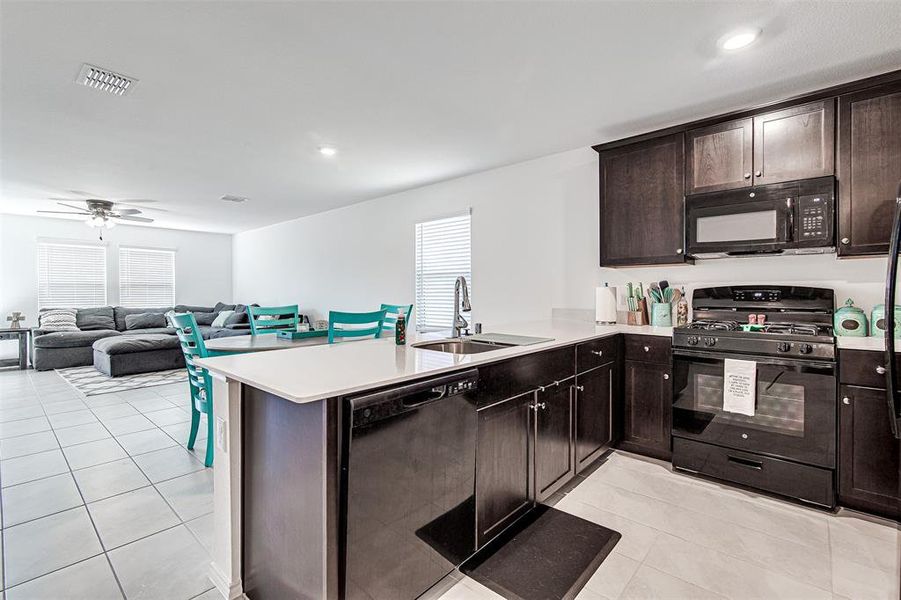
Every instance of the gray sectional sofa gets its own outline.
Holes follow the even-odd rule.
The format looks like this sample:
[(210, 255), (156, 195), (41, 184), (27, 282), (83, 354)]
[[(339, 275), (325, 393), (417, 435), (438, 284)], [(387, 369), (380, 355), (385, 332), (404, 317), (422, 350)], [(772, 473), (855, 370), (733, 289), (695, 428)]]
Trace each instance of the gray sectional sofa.
[[(167, 327), (163, 315), (170, 310), (194, 313), (204, 339), (251, 334), (245, 305), (230, 305), (218, 303), (212, 307), (177, 305), (173, 307), (131, 308), (112, 306), (78, 309), (75, 316), (79, 331), (44, 331), (36, 328), (32, 333), (31, 361), (34, 368), (41, 371), (68, 367), (93, 365), (110, 376), (156, 371), (184, 366), (184, 359), (173, 328)], [(236, 311), (226, 321), (224, 327), (212, 327), (213, 320), (223, 309)]]

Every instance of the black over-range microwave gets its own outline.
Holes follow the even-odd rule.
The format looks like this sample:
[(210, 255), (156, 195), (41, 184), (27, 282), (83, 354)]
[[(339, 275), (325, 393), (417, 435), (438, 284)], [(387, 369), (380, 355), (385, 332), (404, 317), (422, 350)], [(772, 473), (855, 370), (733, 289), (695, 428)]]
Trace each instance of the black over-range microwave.
[(696, 258), (715, 258), (769, 254), (809, 254), (835, 252), (835, 179), (831, 176), (763, 186), (688, 196), (686, 200), (686, 232), (687, 254)]

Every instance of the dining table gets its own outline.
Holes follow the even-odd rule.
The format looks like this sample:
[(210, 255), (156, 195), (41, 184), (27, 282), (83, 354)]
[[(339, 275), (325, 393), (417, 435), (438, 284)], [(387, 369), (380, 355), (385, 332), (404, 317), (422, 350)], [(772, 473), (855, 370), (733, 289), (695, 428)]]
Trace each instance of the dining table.
[(204, 341), (207, 351), (218, 354), (246, 353), (315, 346), (328, 344), (328, 336), (325, 335), (298, 339), (291, 339), (283, 338), (274, 333), (234, 336), (211, 339)]

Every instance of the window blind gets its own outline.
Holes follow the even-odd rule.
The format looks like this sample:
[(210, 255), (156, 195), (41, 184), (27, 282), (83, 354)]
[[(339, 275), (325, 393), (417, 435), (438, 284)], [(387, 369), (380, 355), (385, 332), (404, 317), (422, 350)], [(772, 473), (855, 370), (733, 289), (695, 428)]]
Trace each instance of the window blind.
[(124, 247), (119, 248), (119, 269), (120, 305), (127, 307), (161, 307), (174, 305), (175, 301), (174, 283), (175, 279), (175, 252), (171, 250)]
[(37, 246), (38, 262), (38, 308), (77, 308), (103, 306), (107, 304), (106, 255), (106, 247), (96, 244), (44, 242), (39, 241)]
[(454, 282), (462, 274), (471, 284), (471, 216), (467, 214), (415, 224), (415, 271), (416, 305), (414, 309), (417, 331), (431, 331), (451, 328), (453, 324)]

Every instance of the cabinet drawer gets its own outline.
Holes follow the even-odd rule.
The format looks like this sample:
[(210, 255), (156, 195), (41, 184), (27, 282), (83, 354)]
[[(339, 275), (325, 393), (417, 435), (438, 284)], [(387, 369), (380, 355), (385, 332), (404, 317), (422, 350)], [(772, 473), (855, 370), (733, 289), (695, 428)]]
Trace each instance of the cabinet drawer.
[(575, 374), (575, 346), (561, 348), (515, 358), (492, 364), (479, 368), (480, 375), (478, 401), (478, 406), (484, 406), (550, 385), (557, 381), (563, 381)]
[(617, 356), (618, 342), (620, 336), (617, 335), (593, 340), (576, 345), (576, 369), (577, 373), (581, 373), (615, 360)]
[[(882, 388), (886, 387), (884, 374), (878, 372), (884, 365), (884, 358), (882, 352), (862, 350), (841, 350), (839, 357), (839, 366), (840, 382), (848, 384), (866, 387)], [(896, 354), (895, 361), (896, 369), (901, 369), (901, 358)], [(901, 341), (895, 343), (901, 348)]]
[(672, 466), (705, 475), (831, 508), (835, 506), (833, 471), (772, 458), (679, 438), (673, 438)]
[(625, 359), (629, 360), (662, 364), (670, 364), (671, 360), (671, 339), (666, 337), (641, 335), (626, 335), (624, 343), (625, 353)]

